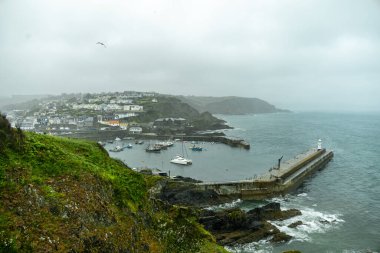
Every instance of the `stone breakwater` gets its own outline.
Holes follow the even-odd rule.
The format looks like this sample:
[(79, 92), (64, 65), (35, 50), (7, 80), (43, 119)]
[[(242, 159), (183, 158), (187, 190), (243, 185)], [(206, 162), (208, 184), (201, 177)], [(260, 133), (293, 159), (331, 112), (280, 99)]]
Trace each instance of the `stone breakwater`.
[(303, 183), (305, 179), (315, 172), (323, 168), (333, 157), (333, 152), (322, 149), (312, 149), (289, 160), (281, 164), (276, 168), (271, 168), (269, 172), (257, 178), (250, 180), (246, 180), (226, 182), (206, 182), (197, 184), (197, 189), (201, 191), (209, 191), (211, 190), (224, 197), (247, 199), (264, 199), (281, 195), (283, 195), (292, 190), (296, 189), (299, 185)]
[(92, 131), (79, 131), (74, 133), (68, 134), (64, 134), (60, 132), (56, 132), (57, 135), (73, 138), (93, 140), (96, 141), (101, 141), (114, 140), (116, 137), (121, 138), (130, 138), (146, 140), (160, 140), (177, 139), (185, 141), (211, 142), (223, 143), (232, 147), (237, 147), (246, 149), (250, 149), (250, 144), (246, 141), (242, 139), (223, 136), (216, 135), (218, 136), (198, 135), (193, 135), (189, 136), (185, 135), (166, 135), (132, 134), (128, 134), (128, 132), (124, 130), (106, 130), (102, 131), (98, 130)]

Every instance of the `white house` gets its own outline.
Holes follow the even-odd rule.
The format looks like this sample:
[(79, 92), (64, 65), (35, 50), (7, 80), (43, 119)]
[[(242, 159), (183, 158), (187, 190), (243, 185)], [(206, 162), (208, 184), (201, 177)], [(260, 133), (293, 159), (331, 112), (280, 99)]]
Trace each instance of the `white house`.
[(118, 110), (122, 110), (123, 108), (122, 106), (115, 104), (108, 104), (105, 109), (107, 111), (109, 111), (116, 110), (114, 111)]
[(128, 112), (130, 113), (119, 113), (115, 114), (115, 119), (119, 119), (131, 117), (137, 116), (139, 114), (132, 112)]
[(129, 130), (130, 133), (133, 134), (141, 134), (142, 132), (142, 128), (137, 126), (133, 126), (135, 127), (130, 127)]
[(130, 111), (139, 112), (143, 111), (143, 106), (137, 105), (124, 105), (124, 111)]

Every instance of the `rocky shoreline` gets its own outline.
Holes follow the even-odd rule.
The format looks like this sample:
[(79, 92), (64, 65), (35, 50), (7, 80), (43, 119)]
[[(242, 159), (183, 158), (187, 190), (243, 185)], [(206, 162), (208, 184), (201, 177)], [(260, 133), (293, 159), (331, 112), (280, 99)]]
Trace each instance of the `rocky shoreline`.
[(272, 202), (262, 207), (255, 208), (246, 212), (238, 208), (229, 209), (217, 212), (203, 209), (199, 217), (199, 222), (204, 225), (205, 229), (211, 232), (215, 237), (218, 244), (225, 246), (231, 246), (253, 242), (255, 242), (266, 239), (274, 243), (288, 242), (292, 237), (282, 232), (268, 221), (288, 219), (302, 214), (300, 211), (295, 209), (285, 210), (281, 210), (279, 203)]
[[(298, 209), (281, 210), (280, 203), (272, 202), (260, 207), (247, 211), (237, 208), (224, 209), (219, 211), (213, 211), (206, 207), (212, 206), (233, 201), (233, 199), (222, 197), (212, 190), (203, 191), (196, 189), (193, 179), (186, 178), (177, 180), (167, 180), (161, 181), (156, 193), (156, 197), (164, 201), (173, 205), (181, 205), (189, 207), (195, 210), (199, 223), (203, 225), (206, 230), (213, 234), (216, 239), (217, 243), (223, 246), (232, 246), (260, 241), (264, 239), (274, 243), (280, 243), (289, 241), (292, 237), (282, 232), (276, 227), (270, 223), (270, 221), (283, 220), (291, 218), (302, 214)], [(296, 222), (290, 225), (294, 227), (302, 224), (302, 222)]]

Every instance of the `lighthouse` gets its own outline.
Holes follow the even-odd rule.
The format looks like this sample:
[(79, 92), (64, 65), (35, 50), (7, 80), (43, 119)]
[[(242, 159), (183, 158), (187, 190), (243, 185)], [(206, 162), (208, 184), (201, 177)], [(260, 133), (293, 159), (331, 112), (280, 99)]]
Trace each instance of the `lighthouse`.
[(319, 138), (317, 146), (317, 150), (321, 150), (322, 148), (322, 140), (320, 139)]

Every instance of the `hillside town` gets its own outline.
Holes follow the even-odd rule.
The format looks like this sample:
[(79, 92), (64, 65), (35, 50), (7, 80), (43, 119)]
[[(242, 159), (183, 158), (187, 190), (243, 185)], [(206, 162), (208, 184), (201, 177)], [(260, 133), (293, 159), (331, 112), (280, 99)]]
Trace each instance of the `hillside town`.
[(6, 112), (7, 119), (11, 122), (12, 126), (21, 128), (22, 130), (59, 135), (71, 134), (80, 131), (126, 130), (128, 134), (141, 134), (144, 132), (155, 132), (164, 129), (168, 129), (180, 132), (190, 125), (186, 119), (181, 117), (156, 118), (152, 121), (148, 122), (143, 122), (137, 118), (146, 112), (146, 106), (152, 108), (159, 103), (160, 95), (153, 92), (136, 92), (126, 91), (122, 92), (91, 94), (83, 94), (63, 95), (34, 101), (27, 109), (11, 109)]

